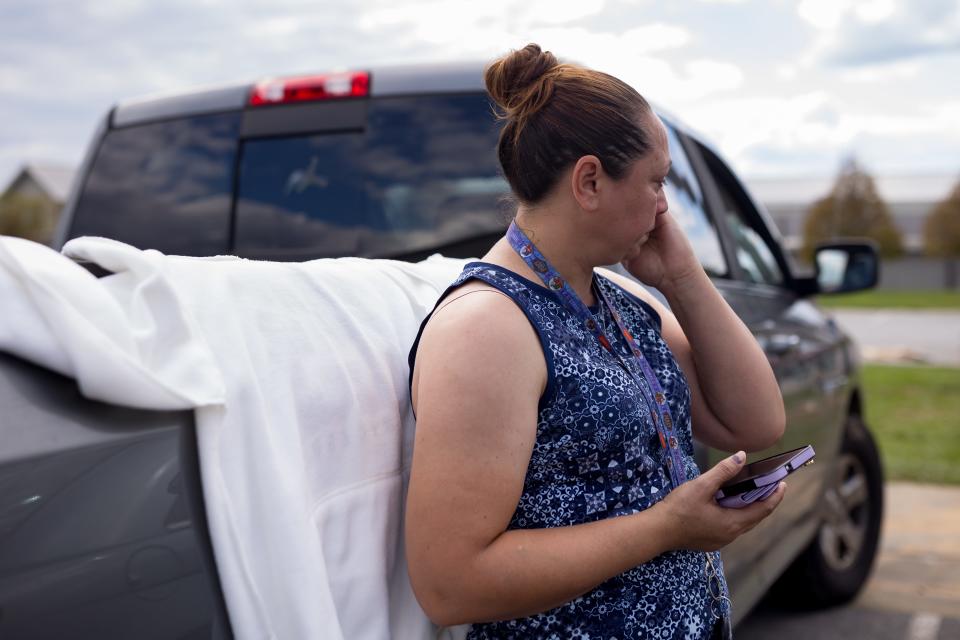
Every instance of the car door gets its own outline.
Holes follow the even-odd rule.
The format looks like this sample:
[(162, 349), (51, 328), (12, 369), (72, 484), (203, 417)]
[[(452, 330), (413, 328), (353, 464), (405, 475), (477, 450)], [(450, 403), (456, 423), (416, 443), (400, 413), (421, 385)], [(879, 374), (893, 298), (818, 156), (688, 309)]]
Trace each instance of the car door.
[(218, 640), (232, 637), (205, 519), (192, 412), (158, 412), (114, 406), (82, 398), (72, 380), (0, 352), (0, 494), (0, 638), (179, 638)]
[[(749, 455), (750, 461), (809, 444), (818, 452), (818, 464), (804, 469), (788, 479), (788, 496), (773, 516), (729, 546), (724, 554), (728, 575), (746, 571), (751, 564), (754, 571), (766, 572), (763, 582), (772, 581), (792, 558), (796, 548), (817, 524), (816, 513), (832, 457), (837, 448), (845, 412), (847, 383), (844, 338), (834, 323), (820, 312), (813, 303), (793, 292), (791, 267), (781, 248), (780, 240), (762, 212), (727, 165), (709, 148), (692, 140), (711, 212), (728, 249), (731, 277), (716, 281), (719, 290), (756, 337), (766, 354), (779, 383), (787, 415), (785, 436), (770, 449)], [(711, 465), (725, 456), (726, 452), (711, 451), (709, 457)]]

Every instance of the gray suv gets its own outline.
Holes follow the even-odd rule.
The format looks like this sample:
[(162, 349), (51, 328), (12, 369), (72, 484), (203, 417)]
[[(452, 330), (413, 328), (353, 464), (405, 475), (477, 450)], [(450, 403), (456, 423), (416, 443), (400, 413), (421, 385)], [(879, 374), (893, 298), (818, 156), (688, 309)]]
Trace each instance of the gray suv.
[[(267, 81), (118, 104), (100, 122), (61, 220), (57, 245), (80, 235), (99, 235), (180, 255), (233, 254), (255, 259), (286, 260), (355, 256), (419, 260), (437, 251), (452, 257), (479, 257), (504, 232), (509, 215), (506, 184), (498, 171), (494, 149), (499, 128), (483, 90), (481, 65), (391, 68)], [(105, 405), (81, 397), (73, 381), (0, 353), (0, 618), (0, 638), (219, 638), (232, 636), (206, 525), (192, 413), (152, 412)], [(812, 443), (818, 463), (794, 476), (789, 497), (773, 516), (723, 551), (738, 622), (768, 592), (807, 606), (828, 606), (851, 600), (864, 583), (876, 555), (882, 511), (882, 472), (875, 444), (865, 424), (855, 348), (811, 298), (813, 294), (863, 289), (876, 283), (878, 260), (870, 245), (853, 243), (821, 247), (814, 271), (808, 274), (792, 263), (768, 217), (714, 149), (667, 114), (660, 113), (669, 130), (673, 166), (666, 189), (672, 212), (684, 227), (708, 273), (763, 346), (780, 383), (788, 417), (786, 434), (776, 447), (754, 458)], [(723, 454), (698, 444), (695, 452), (702, 469), (714, 464)]]

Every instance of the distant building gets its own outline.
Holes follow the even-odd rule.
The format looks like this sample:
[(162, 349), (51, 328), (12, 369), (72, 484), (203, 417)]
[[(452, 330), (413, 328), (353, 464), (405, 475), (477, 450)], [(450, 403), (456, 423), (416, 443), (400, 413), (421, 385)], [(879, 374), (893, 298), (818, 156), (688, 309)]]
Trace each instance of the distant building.
[(70, 190), (76, 170), (71, 167), (49, 164), (31, 163), (25, 165), (0, 194), (0, 198), (10, 195), (20, 195), (30, 197), (40, 197), (61, 207), (65, 202)]
[[(946, 198), (959, 178), (959, 174), (874, 176), (875, 183), (881, 196), (889, 207), (895, 223), (903, 234), (904, 246), (909, 254), (920, 254), (923, 250), (923, 227), (925, 219), (935, 205)], [(753, 196), (763, 203), (784, 237), (787, 246), (795, 252), (802, 244), (803, 228), (807, 213), (813, 203), (829, 194), (835, 182), (835, 177), (797, 178), (757, 179), (747, 180), (747, 185)]]
[(71, 188), (75, 172), (73, 168), (57, 165), (32, 163), (24, 166), (3, 191), (0, 191), (0, 234), (18, 236), (46, 244), (51, 241), (62, 210)]

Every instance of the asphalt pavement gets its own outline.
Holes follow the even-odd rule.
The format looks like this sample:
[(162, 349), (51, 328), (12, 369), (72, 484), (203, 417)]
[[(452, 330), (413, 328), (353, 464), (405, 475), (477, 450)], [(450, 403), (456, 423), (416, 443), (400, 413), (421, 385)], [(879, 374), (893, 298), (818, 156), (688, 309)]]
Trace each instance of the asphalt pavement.
[(738, 627), (735, 637), (739, 640), (794, 640), (814, 638), (820, 640), (960, 640), (960, 488), (908, 483), (888, 483), (885, 494), (885, 511), (880, 553), (871, 576), (861, 595), (851, 605), (824, 611), (802, 613), (778, 609), (766, 603), (762, 604)]

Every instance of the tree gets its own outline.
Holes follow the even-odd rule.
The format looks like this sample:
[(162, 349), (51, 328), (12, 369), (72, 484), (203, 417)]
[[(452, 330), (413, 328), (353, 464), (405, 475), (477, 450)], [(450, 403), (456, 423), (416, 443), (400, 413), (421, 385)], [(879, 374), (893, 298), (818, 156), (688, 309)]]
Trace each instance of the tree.
[(925, 250), (928, 255), (944, 258), (945, 278), (945, 283), (948, 288), (957, 288), (958, 280), (957, 262), (960, 257), (960, 180), (958, 180), (950, 194), (934, 207), (926, 219), (924, 226), (924, 238)]
[(888, 207), (878, 193), (873, 178), (860, 167), (853, 158), (845, 162), (829, 195), (815, 202), (808, 212), (803, 231), (803, 254), (811, 260), (817, 242), (844, 237), (866, 237), (878, 242), (880, 254), (885, 257), (895, 257), (904, 253), (901, 233), (894, 223)]
[(61, 207), (41, 197), (16, 194), (8, 194), (0, 198), (0, 234), (16, 236), (47, 244), (51, 241)]

